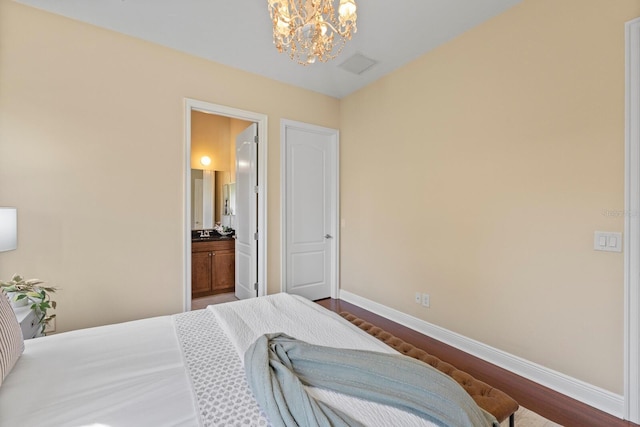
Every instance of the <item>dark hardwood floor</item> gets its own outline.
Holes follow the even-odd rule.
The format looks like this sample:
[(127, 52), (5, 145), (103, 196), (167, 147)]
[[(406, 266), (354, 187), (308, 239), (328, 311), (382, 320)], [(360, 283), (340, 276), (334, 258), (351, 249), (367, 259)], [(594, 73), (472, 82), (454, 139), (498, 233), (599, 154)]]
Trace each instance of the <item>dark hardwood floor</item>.
[(537, 413), (550, 420), (567, 427), (638, 427), (637, 424), (622, 420), (538, 384), (424, 335), (342, 300), (324, 299), (315, 302), (335, 312), (346, 311), (383, 329), (403, 340), (467, 372), (476, 378), (489, 384), (512, 396), (520, 405)]

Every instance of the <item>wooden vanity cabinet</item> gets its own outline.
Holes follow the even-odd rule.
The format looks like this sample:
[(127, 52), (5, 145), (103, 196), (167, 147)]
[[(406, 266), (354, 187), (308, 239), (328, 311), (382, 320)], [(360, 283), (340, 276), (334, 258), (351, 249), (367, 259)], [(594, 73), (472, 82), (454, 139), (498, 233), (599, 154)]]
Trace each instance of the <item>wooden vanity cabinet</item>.
[(225, 240), (201, 241), (196, 241), (192, 242), (192, 298), (202, 297), (227, 292), (234, 292), (235, 288), (235, 239), (223, 239)]

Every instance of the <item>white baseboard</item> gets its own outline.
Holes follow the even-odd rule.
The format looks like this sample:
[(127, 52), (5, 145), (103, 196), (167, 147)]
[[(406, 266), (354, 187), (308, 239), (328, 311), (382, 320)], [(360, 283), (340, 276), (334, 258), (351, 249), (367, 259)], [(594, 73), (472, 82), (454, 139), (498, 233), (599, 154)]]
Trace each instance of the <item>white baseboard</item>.
[(465, 352), (549, 388), (588, 405), (620, 418), (624, 417), (624, 397), (619, 395), (508, 353), (435, 325), (344, 290), (340, 290), (340, 299), (358, 306)]

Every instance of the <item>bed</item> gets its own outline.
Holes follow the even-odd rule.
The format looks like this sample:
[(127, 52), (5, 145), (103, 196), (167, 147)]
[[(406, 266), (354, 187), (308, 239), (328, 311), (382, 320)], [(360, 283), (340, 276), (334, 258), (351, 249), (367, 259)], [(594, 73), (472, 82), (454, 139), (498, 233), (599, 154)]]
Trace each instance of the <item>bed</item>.
[[(21, 354), (13, 363), (4, 361), (0, 379), (0, 426), (86, 426), (105, 427), (128, 426), (271, 426), (270, 418), (259, 406), (247, 381), (243, 356), (259, 336), (278, 331), (315, 345), (392, 354), (396, 351), (339, 316), (303, 298), (286, 294), (279, 294), (259, 298), (222, 304), (190, 312), (68, 332), (26, 341), (22, 353), (15, 343), (7, 345), (11, 318), (0, 314), (4, 338), (3, 359), (12, 352)], [(403, 410), (321, 388), (306, 387), (313, 398), (348, 414), (362, 424), (373, 426), (430, 426), (438, 424)], [(0, 310), (9, 302), (0, 293)]]

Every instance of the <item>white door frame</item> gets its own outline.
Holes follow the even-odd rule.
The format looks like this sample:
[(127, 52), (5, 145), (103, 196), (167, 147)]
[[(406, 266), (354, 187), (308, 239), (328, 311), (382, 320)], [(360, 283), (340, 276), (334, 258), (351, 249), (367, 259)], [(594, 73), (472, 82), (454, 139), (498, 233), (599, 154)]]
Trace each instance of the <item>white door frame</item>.
[(286, 206), (286, 140), (287, 128), (295, 128), (307, 131), (335, 134), (335, 145), (333, 152), (331, 176), (332, 174), (332, 184), (334, 197), (333, 204), (335, 208), (331, 214), (333, 223), (335, 228), (334, 238), (330, 239), (332, 252), (331, 263), (331, 298), (337, 299), (339, 287), (339, 272), (340, 224), (339, 216), (340, 208), (339, 204), (340, 198), (339, 187), (339, 132), (338, 130), (286, 119), (281, 119), (280, 126), (281, 168), (280, 172), (281, 192), (281, 276), (280, 292), (286, 292), (287, 274), (287, 244), (286, 225), (288, 220)]
[(626, 47), (625, 146), (625, 219), (624, 230), (626, 238), (624, 240), (624, 389), (625, 410), (624, 419), (640, 424), (640, 229), (640, 18), (625, 23)]
[(183, 267), (184, 275), (184, 284), (183, 305), (185, 311), (189, 311), (191, 307), (191, 227), (190, 223), (191, 213), (191, 193), (190, 189), (191, 173), (191, 114), (192, 110), (258, 123), (258, 223), (259, 237), (257, 250), (258, 260), (258, 296), (266, 295), (267, 291), (267, 150), (268, 117), (264, 114), (256, 113), (217, 104), (185, 98), (185, 113), (184, 170), (184, 195), (183, 199), (185, 208), (183, 220), (184, 238)]

